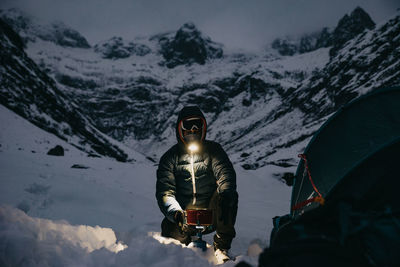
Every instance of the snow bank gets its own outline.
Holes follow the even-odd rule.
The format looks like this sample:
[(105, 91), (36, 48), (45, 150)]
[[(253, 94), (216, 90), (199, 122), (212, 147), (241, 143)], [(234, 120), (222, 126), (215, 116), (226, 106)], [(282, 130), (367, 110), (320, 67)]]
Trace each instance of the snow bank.
[(83, 225), (74, 226), (65, 221), (55, 221), (30, 217), (20, 210), (4, 205), (0, 205), (0, 266), (7, 266), (124, 266), (210, 266), (206, 258), (199, 257), (196, 252), (189, 248), (185, 248), (179, 245), (161, 242), (155, 238), (154, 234), (142, 235), (132, 238), (129, 247), (117, 241), (114, 231), (109, 228), (94, 227)]
[(126, 246), (117, 242), (115, 234), (113, 230), (109, 228), (94, 227), (82, 225), (76, 226), (71, 225), (65, 221), (54, 221), (30, 217), (20, 210), (3, 205), (0, 205), (0, 257), (2, 265), (18, 266), (22, 265), (39, 266), (81, 265), (85, 261), (80, 261), (89, 253), (97, 250), (104, 249), (110, 252), (116, 253), (126, 248)]

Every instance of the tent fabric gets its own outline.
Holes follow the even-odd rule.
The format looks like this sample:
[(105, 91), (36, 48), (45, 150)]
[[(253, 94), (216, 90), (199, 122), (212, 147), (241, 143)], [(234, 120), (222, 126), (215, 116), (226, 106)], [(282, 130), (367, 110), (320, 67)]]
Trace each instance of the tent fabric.
[(400, 137), (362, 161), (342, 178), (334, 187), (326, 199), (325, 205), (309, 210), (301, 216), (294, 217), (289, 215), (274, 218), (274, 227), (271, 235), (270, 247), (264, 250), (259, 259), (259, 266), (354, 266), (368, 266), (373, 267), (382, 266), (395, 267), (400, 266), (400, 256), (398, 252), (400, 248), (400, 203), (397, 192), (400, 187), (400, 177), (399, 173), (400, 159)]
[[(400, 204), (399, 196), (400, 176), (400, 87), (396, 87), (377, 91), (354, 100), (331, 117), (316, 133), (305, 150), (308, 166), (314, 183), (325, 199), (324, 206), (313, 203), (287, 215), (274, 218), (274, 227), (271, 234), (270, 247), (265, 249), (259, 259), (259, 266), (374, 266), (400, 266)], [(297, 204), (314, 196), (312, 186), (306, 176), (304, 163), (302, 160), (297, 168), (291, 203), (292, 207)]]
[(353, 208), (359, 211), (373, 211), (378, 212), (388, 210), (396, 210), (400, 211), (400, 202), (398, 190), (400, 189), (400, 137), (396, 140), (388, 144), (372, 155), (360, 163), (342, 178), (334, 187), (326, 199), (326, 205), (333, 205), (341, 201), (345, 201), (351, 204)]
[[(333, 188), (352, 170), (372, 154), (393, 142), (400, 137), (400, 87), (392, 87), (394, 88), (381, 89), (361, 97), (353, 101), (334, 114), (314, 135), (304, 152), (308, 160), (308, 166), (315, 184), (318, 189), (325, 198), (329, 196)], [(292, 207), (316, 195), (311, 185), (306, 176), (303, 159), (299, 164), (296, 173), (292, 194), (291, 205)], [(315, 202), (297, 211), (292, 211), (292, 216), (297, 216), (305, 212), (318, 206)]]

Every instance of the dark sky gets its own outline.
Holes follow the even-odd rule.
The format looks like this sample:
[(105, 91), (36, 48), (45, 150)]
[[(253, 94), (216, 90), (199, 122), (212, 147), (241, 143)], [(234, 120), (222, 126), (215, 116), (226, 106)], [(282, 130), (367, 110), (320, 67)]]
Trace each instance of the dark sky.
[(337, 22), (344, 14), (349, 13), (357, 6), (364, 8), (371, 16), (374, 21), (378, 23), (392, 16), (400, 6), (400, 0), (257, 0), (0, 0), (0, 8), (18, 7), (28, 13), (46, 20), (60, 20), (81, 32), (88, 40), (92, 44), (116, 35), (129, 39), (139, 35), (147, 35), (177, 29), (184, 23), (188, 21), (194, 22), (199, 29), (216, 41), (223, 43), (229, 48), (257, 49), (275, 37), (290, 34), (298, 34), (318, 29), (324, 26), (335, 26)]

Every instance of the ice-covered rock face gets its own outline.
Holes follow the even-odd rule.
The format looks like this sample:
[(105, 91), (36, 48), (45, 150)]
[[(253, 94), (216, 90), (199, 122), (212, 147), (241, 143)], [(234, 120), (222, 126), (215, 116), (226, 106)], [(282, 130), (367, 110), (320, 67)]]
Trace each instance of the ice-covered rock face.
[(58, 45), (67, 47), (90, 48), (90, 46), (86, 39), (77, 31), (70, 28), (61, 22), (55, 22), (49, 25), (44, 26), (39, 23), (36, 19), (29, 16), (21, 11), (17, 9), (11, 9), (7, 10), (0, 10), (0, 17), (18, 33), (22, 38), (24, 42), (31, 41), (35, 41), (36, 38), (39, 38), (43, 40), (52, 42)]
[(103, 58), (111, 59), (126, 58), (132, 56), (130, 55), (144, 56), (150, 53), (151, 49), (147, 46), (143, 44), (139, 44), (131, 42), (127, 43), (122, 37), (113, 37), (108, 40), (97, 44), (94, 46), (95, 52), (100, 53)]
[(196, 63), (201, 64), (205, 64), (207, 59), (217, 58), (221, 58), (223, 55), (222, 45), (214, 42), (208, 37), (204, 36), (196, 27), (193, 23), (186, 23), (178, 30), (173, 38), (166, 37), (166, 36), (159, 39), (162, 54), (165, 59), (165, 63), (167, 67), (172, 68), (178, 65)]

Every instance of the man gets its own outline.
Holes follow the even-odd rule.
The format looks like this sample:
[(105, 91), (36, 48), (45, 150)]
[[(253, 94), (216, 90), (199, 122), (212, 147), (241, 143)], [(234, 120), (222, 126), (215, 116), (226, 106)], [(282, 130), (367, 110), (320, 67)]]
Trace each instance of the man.
[(191, 242), (191, 237), (194, 233), (184, 222), (184, 215), (183, 210), (190, 208), (207, 208), (213, 210), (213, 225), (216, 231), (214, 238), (214, 249), (217, 260), (222, 263), (230, 259), (228, 253), (232, 240), (236, 234), (234, 227), (237, 213), (238, 201), (238, 195), (236, 191), (236, 175), (233, 166), (223, 148), (217, 143), (205, 139), (207, 125), (204, 115), (197, 106), (187, 106), (180, 111), (176, 126), (176, 135), (178, 143), (173, 146), (161, 157), (157, 172), (156, 196), (160, 209), (165, 216), (161, 226), (162, 230), (162, 236), (174, 238), (187, 245)]

